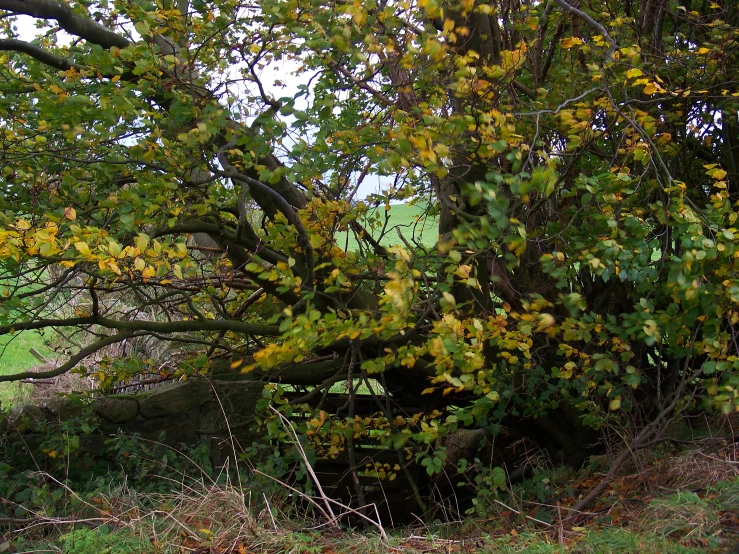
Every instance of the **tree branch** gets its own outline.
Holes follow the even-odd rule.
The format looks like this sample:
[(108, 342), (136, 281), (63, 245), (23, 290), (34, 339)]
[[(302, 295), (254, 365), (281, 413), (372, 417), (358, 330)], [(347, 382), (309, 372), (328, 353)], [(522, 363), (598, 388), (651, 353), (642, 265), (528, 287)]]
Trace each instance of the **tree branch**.
[(42, 19), (55, 19), (67, 33), (84, 39), (89, 42), (108, 48), (114, 47), (125, 48), (131, 44), (126, 38), (90, 19), (74, 12), (69, 6), (52, 0), (0, 0), (0, 9), (16, 14), (21, 14)]
[(159, 229), (152, 234), (152, 238), (168, 235), (186, 233), (190, 234), (197, 233), (204, 233), (214, 238), (218, 237), (241, 245), (252, 252), (259, 255), (264, 260), (274, 264), (281, 262), (288, 263), (288, 257), (280, 253), (269, 248), (260, 242), (257, 242), (258, 237), (244, 236), (239, 241), (235, 234), (228, 233), (225, 229), (215, 224), (196, 220), (190, 220), (178, 224), (173, 227), (166, 226)]
[(610, 47), (607, 53), (607, 59), (611, 60), (615, 52), (619, 47), (617, 43), (609, 34), (605, 27), (596, 21), (589, 15), (583, 11), (569, 4), (564, 0), (554, 0), (557, 4), (565, 10), (581, 19), (593, 28), (606, 39), (610, 46)]
[(34, 372), (30, 371), (14, 374), (4, 375), (0, 375), (0, 382), (18, 381), (24, 379), (42, 379), (55, 377), (63, 374), (74, 368), (79, 362), (103, 348), (107, 346), (124, 340), (135, 334), (131, 331), (123, 331), (112, 336), (106, 337), (82, 349), (65, 363), (53, 370), (41, 372)]
[(115, 329), (120, 331), (162, 333), (166, 334), (175, 333), (203, 331), (207, 332), (230, 331), (260, 336), (281, 336), (279, 326), (275, 325), (249, 323), (236, 320), (187, 320), (160, 322), (152, 321), (121, 321), (103, 317), (88, 316), (84, 317), (55, 320), (40, 320), (0, 326), (0, 336), (14, 332), (26, 330), (33, 330), (54, 327), (76, 327), (86, 325), (98, 325), (110, 329)]
[(289, 223), (295, 227), (298, 234), (297, 240), (303, 251), (306, 268), (305, 282), (304, 286), (309, 289), (313, 288), (314, 272), (314, 254), (307, 231), (292, 207), (284, 197), (267, 185), (258, 180), (242, 174), (229, 162), (225, 153), (229, 149), (234, 147), (234, 139), (219, 150), (218, 155), (218, 160), (226, 171), (220, 172), (224, 176), (254, 188), (263, 194), (268, 196), (275, 202), (279, 209), (285, 216)]
[(84, 68), (67, 59), (52, 53), (44, 49), (27, 42), (15, 39), (0, 39), (0, 51), (13, 51), (26, 54), (43, 63), (51, 67), (64, 71), (72, 69), (79, 71), (83, 70)]

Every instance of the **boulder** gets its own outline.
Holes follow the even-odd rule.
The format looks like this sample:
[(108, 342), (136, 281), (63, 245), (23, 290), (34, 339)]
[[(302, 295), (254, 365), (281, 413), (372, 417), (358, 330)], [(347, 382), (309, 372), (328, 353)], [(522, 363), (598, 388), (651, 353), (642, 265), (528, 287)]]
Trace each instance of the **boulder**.
[(87, 411), (85, 405), (80, 402), (64, 396), (59, 396), (42, 401), (41, 407), (48, 412), (51, 417), (47, 418), (51, 421), (67, 421), (83, 415)]
[(36, 430), (41, 422), (45, 422), (47, 418), (45, 416), (42, 409), (38, 405), (27, 403), (29, 404), (19, 404), (13, 407), (7, 418), (7, 424), (9, 429), (14, 429), (20, 432), (31, 432)]
[(158, 417), (182, 415), (205, 404), (213, 398), (213, 389), (205, 379), (194, 379), (186, 381), (168, 384), (138, 395), (139, 414), (146, 419)]
[(111, 397), (104, 397), (96, 399), (93, 404), (93, 410), (99, 417), (106, 421), (113, 423), (123, 423), (135, 419), (139, 412), (138, 402), (133, 398), (117, 396)]

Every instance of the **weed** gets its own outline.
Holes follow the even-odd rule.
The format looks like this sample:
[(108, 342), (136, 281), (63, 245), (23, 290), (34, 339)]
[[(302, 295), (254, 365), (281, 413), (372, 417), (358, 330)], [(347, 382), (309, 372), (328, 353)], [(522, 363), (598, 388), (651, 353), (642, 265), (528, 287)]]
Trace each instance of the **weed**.
[(721, 482), (707, 489), (706, 497), (710, 498), (712, 502), (718, 510), (733, 511), (739, 511), (739, 477)]
[(59, 539), (59, 543), (62, 548), (62, 552), (66, 554), (129, 554), (149, 552), (156, 550), (149, 540), (143, 536), (136, 535), (128, 528), (112, 531), (106, 524), (94, 529), (84, 527), (62, 535)]

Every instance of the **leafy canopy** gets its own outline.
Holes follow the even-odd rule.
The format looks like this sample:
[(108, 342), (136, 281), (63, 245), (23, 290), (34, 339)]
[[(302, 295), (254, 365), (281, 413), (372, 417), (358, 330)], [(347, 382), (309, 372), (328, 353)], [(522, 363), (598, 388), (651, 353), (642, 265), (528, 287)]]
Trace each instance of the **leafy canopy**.
[[(48, 328), (84, 338), (52, 375), (83, 366), (100, 377), (102, 387), (130, 377), (131, 361), (100, 358), (112, 344), (148, 335), (186, 348), (176, 372), (206, 371), (213, 359), (270, 381), (308, 387), (310, 399), (342, 379), (350, 392), (373, 377), (401, 407), (440, 409), (429, 419), (400, 422), (387, 433), (428, 443), (455, 425), (511, 425), (555, 451), (576, 456), (588, 443), (583, 424), (594, 426), (638, 412), (650, 420), (700, 402), (728, 413), (739, 408), (737, 343), (739, 152), (739, 8), (733, 0), (601, 1), (355, 1), (265, 0), (257, 6), (235, 2), (0, 0), (1, 121), (0, 228), (0, 334)], [(415, 237), (414, 227), (393, 228), (391, 201), (416, 201), (424, 210), (418, 225), (438, 225), (438, 242), (430, 249)], [(362, 201), (356, 193), (364, 181), (380, 178), (386, 191)], [(19, 38), (20, 15), (36, 21), (36, 38)]]

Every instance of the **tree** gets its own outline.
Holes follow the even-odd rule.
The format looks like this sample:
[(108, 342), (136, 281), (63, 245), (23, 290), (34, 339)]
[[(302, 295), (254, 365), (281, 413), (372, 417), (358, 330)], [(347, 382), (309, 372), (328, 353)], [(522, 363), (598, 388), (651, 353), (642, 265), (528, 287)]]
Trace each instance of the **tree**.
[[(229, 0), (198, 2), (0, 0), (3, 56), (0, 245), (3, 291), (0, 334), (48, 328), (95, 335), (47, 377), (69, 371), (113, 343), (145, 335), (188, 345), (192, 352), (181, 368), (207, 371), (209, 359), (226, 358), (232, 369), (304, 388), (313, 400), (338, 381), (347, 381), (350, 393), (370, 378), (378, 380), (397, 405), (438, 409), (420, 431), (393, 427), (394, 436), (428, 442), (457, 426), (512, 427), (564, 461), (577, 465), (593, 449), (594, 429), (613, 422), (631, 422), (636, 446), (654, 441), (660, 423), (676, 411), (697, 406), (729, 412), (739, 407), (737, 364), (736, 202), (739, 196), (739, 7), (732, 1), (495, 0), (491, 2), (265, 0), (257, 6)], [(438, 243), (428, 250), (404, 229), (401, 247), (378, 240), (378, 229), (388, 235), (390, 200), (430, 199), (423, 217), (438, 222)], [(288, 62), (298, 67), (298, 93), (284, 98), (272, 93), (275, 69)], [(356, 186), (370, 174), (393, 180), (392, 189), (372, 202), (356, 201)], [(127, 360), (103, 361), (89, 368), (108, 384), (124, 373)], [(39, 33), (31, 43), (18, 38), (14, 25), (21, 14), (35, 19)], [(348, 249), (347, 232), (357, 238), (359, 248)], [(2, 382), (32, 376), (19, 373), (0, 377)]]

